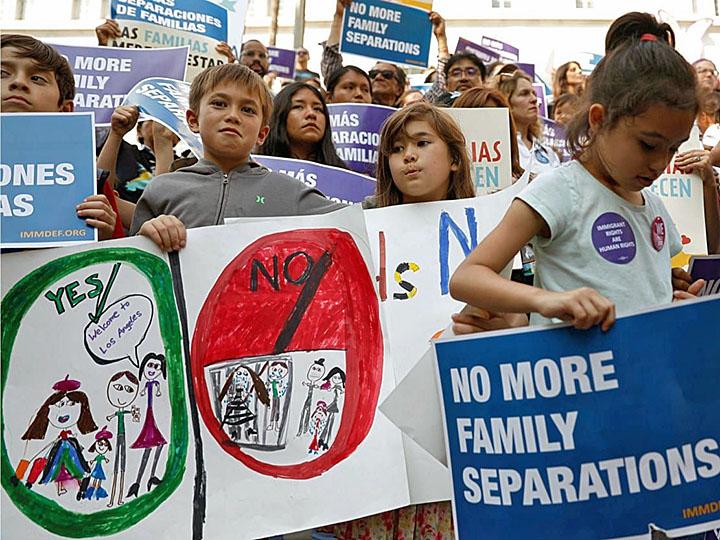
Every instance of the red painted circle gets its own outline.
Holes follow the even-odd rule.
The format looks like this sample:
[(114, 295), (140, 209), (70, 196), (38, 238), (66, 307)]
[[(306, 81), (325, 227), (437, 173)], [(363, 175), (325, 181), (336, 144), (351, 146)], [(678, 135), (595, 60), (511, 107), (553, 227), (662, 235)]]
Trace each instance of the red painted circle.
[[(258, 473), (289, 479), (306, 479), (320, 475), (350, 455), (368, 434), (374, 418), (382, 379), (383, 347), (378, 305), (372, 279), (364, 261), (349, 233), (331, 229), (293, 231), (271, 234), (252, 243), (227, 266), (211, 290), (199, 314), (192, 343), (191, 356), (193, 383), (199, 409), (210, 432), (225, 451)], [(273, 354), (274, 345), (303, 288), (288, 281), (282, 271), (285, 259), (301, 250), (317, 262), (326, 251), (331, 254), (331, 262), (287, 347), (282, 352), (321, 350), (345, 350), (346, 374), (345, 400), (339, 428), (330, 449), (313, 460), (289, 465), (269, 464), (247, 454), (227, 436), (213, 412), (205, 376), (205, 367), (227, 360)], [(251, 290), (251, 270), (255, 259), (272, 273), (275, 255), (278, 260), (278, 291), (260, 274), (255, 292)], [(297, 280), (306, 266), (306, 256), (296, 256), (287, 267), (290, 280)]]

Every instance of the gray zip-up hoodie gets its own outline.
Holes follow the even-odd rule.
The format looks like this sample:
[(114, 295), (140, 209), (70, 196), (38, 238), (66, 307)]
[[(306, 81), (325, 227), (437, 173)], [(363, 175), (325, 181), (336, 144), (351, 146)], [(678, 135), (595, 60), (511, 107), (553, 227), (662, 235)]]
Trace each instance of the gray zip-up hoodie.
[(250, 162), (236, 168), (225, 174), (215, 163), (202, 158), (197, 164), (155, 177), (147, 186), (136, 207), (130, 232), (135, 235), (145, 221), (163, 214), (176, 216), (188, 228), (223, 224), (225, 218), (246, 217), (266, 217), (322, 214), (342, 208), (341, 204), (326, 199), (322, 193), (286, 175), (273, 172), (257, 163)]

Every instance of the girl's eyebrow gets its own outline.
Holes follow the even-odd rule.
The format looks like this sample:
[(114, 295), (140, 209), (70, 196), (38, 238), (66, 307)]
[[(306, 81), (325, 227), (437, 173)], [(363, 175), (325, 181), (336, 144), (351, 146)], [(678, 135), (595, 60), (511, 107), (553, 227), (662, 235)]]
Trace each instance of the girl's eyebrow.
[(421, 131), (420, 132), (410, 133), (407, 134), (408, 137), (413, 139), (417, 139), (425, 137), (432, 137), (436, 135), (434, 133)]
[(668, 141), (667, 137), (658, 132), (652, 131), (641, 131), (641, 135), (653, 138), (661, 139), (664, 141)]

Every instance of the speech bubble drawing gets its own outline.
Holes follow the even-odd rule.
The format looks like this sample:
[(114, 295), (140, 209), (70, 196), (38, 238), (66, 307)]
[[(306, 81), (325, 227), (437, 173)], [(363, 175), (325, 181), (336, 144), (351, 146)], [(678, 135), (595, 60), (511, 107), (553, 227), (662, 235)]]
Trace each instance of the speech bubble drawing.
[(103, 365), (114, 363), (128, 358), (135, 367), (140, 366), (137, 349), (144, 340), (152, 322), (154, 313), (154, 307), (152, 301), (146, 296), (139, 294), (133, 294), (121, 298), (106, 308), (98, 318), (97, 322), (92, 321), (84, 328), (84, 340), (86, 349), (96, 363)]

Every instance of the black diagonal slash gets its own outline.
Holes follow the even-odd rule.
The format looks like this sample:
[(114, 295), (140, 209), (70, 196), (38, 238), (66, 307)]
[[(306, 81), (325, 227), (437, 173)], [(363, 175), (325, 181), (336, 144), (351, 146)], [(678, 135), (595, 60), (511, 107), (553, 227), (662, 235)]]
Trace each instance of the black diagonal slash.
[(185, 358), (185, 375), (187, 383), (188, 398), (190, 402), (190, 411), (195, 447), (195, 475), (192, 520), (192, 540), (202, 540), (206, 511), (206, 475), (204, 464), (203, 448), (198, 410), (192, 379), (192, 374), (187, 309), (178, 252), (169, 252), (169, 258), (174, 289), (182, 331), (183, 350)]
[(314, 265), (302, 289), (290, 314), (278, 336), (273, 349), (273, 354), (276, 355), (284, 352), (292, 339), (300, 323), (305, 312), (313, 299), (323, 277), (332, 263), (332, 253), (326, 250)]

